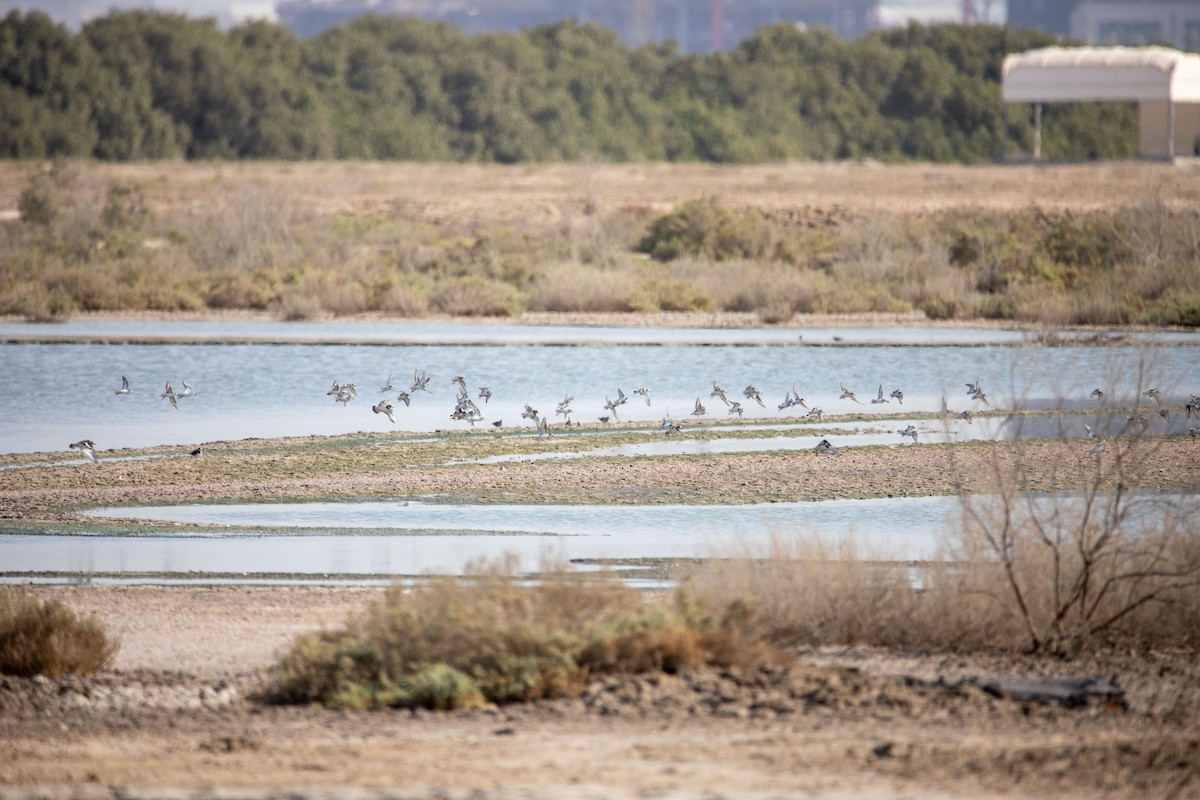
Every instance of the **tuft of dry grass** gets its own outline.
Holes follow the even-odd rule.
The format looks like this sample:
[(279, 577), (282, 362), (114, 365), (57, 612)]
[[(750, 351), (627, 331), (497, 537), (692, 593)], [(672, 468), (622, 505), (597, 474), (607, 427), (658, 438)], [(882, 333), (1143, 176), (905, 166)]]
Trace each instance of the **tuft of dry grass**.
[(275, 665), (268, 697), (286, 703), (315, 702), (339, 708), (410, 707), (453, 709), (579, 694), (589, 674), (676, 672), (706, 664), (744, 664), (778, 656), (768, 644), (747, 636), (736, 618), (712, 619), (670, 608), (648, 606), (639, 594), (610, 576), (579, 576), (552, 569), (531, 586), (521, 580), (510, 561), (478, 565), (462, 578), (441, 578), (413, 588), (396, 587), (343, 628), (300, 637)]
[(40, 675), (55, 678), (68, 674), (86, 675), (108, 666), (117, 653), (118, 645), (94, 617), (80, 617), (66, 605), (56, 600), (38, 600), (19, 590), (0, 588), (0, 673), (25, 677)]

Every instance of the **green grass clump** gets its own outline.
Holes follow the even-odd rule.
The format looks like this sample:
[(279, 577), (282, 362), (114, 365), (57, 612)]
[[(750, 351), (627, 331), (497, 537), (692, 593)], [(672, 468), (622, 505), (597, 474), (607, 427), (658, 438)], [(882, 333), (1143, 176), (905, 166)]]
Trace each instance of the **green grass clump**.
[(110, 664), (118, 649), (117, 642), (109, 637), (102, 624), (93, 617), (80, 617), (62, 602), (55, 600), (40, 601), (26, 593), (8, 589), (0, 589), (0, 673), (24, 677), (39, 675), (55, 678), (68, 674), (87, 675)]
[(532, 586), (521, 584), (511, 567), (491, 565), (462, 578), (443, 578), (415, 588), (396, 587), (343, 628), (301, 636), (274, 666), (268, 698), (285, 703), (313, 702), (337, 708), (415, 707), (448, 710), (577, 695), (590, 675), (681, 671), (707, 664), (725, 665), (763, 663), (777, 657), (773, 648), (741, 633), (734, 625), (678, 609), (647, 606), (640, 594), (612, 578), (551, 573)]

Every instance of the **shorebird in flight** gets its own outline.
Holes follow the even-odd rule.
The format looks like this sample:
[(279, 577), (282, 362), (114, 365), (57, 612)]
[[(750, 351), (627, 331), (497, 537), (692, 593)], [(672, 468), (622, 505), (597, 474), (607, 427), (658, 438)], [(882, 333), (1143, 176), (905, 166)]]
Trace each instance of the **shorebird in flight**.
[(1143, 392), (1144, 396), (1148, 397), (1154, 400), (1156, 403), (1161, 404), (1160, 395), (1160, 391), (1158, 387), (1153, 387)]
[(681, 431), (681, 426), (675, 423), (668, 415), (661, 420), (660, 425), (660, 429), (667, 435)]
[(701, 402), (700, 398), (698, 396), (695, 401), (694, 411), (690, 413), (694, 416), (700, 417), (706, 415), (706, 408)]
[(409, 393), (404, 391), (400, 391), (397, 396), (397, 400), (404, 403), (406, 407), (409, 407), (411, 402), (411, 397)]
[(1083, 423), (1086, 433), (1086, 438), (1090, 440), (1094, 440), (1098, 439), (1097, 435), (1092, 427), (1086, 423)]
[(644, 387), (640, 387), (634, 390), (634, 394), (642, 396), (647, 406), (651, 405), (650, 395), (651, 389)]
[(371, 409), (375, 414), (382, 414), (386, 415), (390, 422), (394, 423), (394, 408), (389, 401), (384, 400), (372, 406)]
[(727, 398), (724, 390), (714, 380), (713, 385), (713, 389), (709, 397), (718, 397), (727, 407), (731, 405)]
[(392, 383), (393, 376), (390, 373), (383, 386), (379, 388), (380, 393), (386, 393), (394, 391), (397, 391), (397, 387), (395, 387)]
[(478, 390), (478, 396), (480, 399), (484, 399), (485, 403), (489, 402), (492, 395), (492, 392), (489, 387), (480, 387)]
[(451, 383), (460, 386), (460, 394), (467, 394), (468, 392), (464, 377), (460, 375), (456, 375), (456, 376), (452, 378)]
[(1098, 386), (1090, 393), (1089, 397), (1095, 397), (1098, 401), (1102, 401), (1105, 393)]
[(823, 410), (818, 407), (813, 407), (805, 417), (815, 417), (819, 423), (821, 422), (823, 417)]
[(740, 420), (743, 416), (744, 410), (741, 404), (737, 401), (733, 401), (730, 405), (728, 411), (729, 414), (737, 414)]
[(428, 385), (431, 379), (424, 371), (420, 371), (414, 370), (414, 381), (409, 391), (414, 392), (421, 390), (429, 392)]
[(899, 432), (902, 437), (911, 437), (914, 445), (918, 443), (918, 430), (910, 423), (905, 429)]
[(969, 397), (974, 397), (982, 392), (980, 383), (980, 379), (977, 378), (976, 382), (966, 384), (966, 392)]
[(965, 420), (968, 424), (972, 424), (972, 412), (969, 410), (964, 410), (959, 414), (959, 418)]
[(628, 399), (622, 390), (618, 387), (617, 394), (618, 392), (618, 397), (613, 403), (618, 406), (623, 405), (627, 403)]
[(752, 385), (748, 385), (743, 392), (744, 397), (755, 400), (760, 406), (765, 408), (765, 405), (762, 400), (760, 391)]
[(543, 416), (540, 420), (537, 437), (540, 438), (547, 438), (551, 435), (549, 430), (547, 418)]
[(177, 400), (177, 396), (173, 390), (170, 382), (166, 382), (164, 392), (160, 394), (160, 398), (167, 399), (174, 408), (178, 409)]
[(121, 395), (132, 395), (133, 391), (130, 387), (129, 383), (126, 377), (122, 375), (120, 388), (114, 391), (114, 394)]
[(617, 414), (617, 409), (621, 404), (619, 401), (615, 402), (611, 400), (606, 395), (604, 408), (610, 411), (614, 419), (619, 422), (619, 417)]
[(186, 380), (181, 379), (182, 389), (174, 395), (179, 399), (190, 397), (194, 397), (195, 395), (194, 389), (190, 386)]
[(528, 404), (525, 403), (524, 410), (521, 415), (522, 418), (531, 420), (536, 425), (538, 422), (539, 416), (538, 411)]
[(69, 444), (69, 448), (78, 450), (88, 458), (93, 463), (98, 463), (98, 459), (95, 453), (95, 446), (91, 439), (84, 439), (73, 443)]
[(885, 404), (890, 402), (889, 398), (885, 398), (883, 391), (882, 384), (880, 384), (878, 388), (877, 397), (871, 400), (871, 404)]
[(900, 389), (894, 389), (890, 394), (891, 398), (897, 399), (898, 403), (903, 405), (904, 392)]
[(862, 404), (855, 395), (855, 393), (845, 388), (844, 385), (839, 383), (839, 386), (841, 393), (838, 399), (849, 399), (854, 402)]

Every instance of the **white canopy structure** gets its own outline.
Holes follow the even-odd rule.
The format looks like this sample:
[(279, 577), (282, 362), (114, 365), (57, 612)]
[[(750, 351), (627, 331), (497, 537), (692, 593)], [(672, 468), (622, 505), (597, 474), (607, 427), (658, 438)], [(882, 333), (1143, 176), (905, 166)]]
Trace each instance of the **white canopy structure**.
[(1035, 158), (1040, 157), (1040, 112), (1042, 103), (1088, 101), (1136, 101), (1139, 105), (1139, 156), (1172, 159), (1179, 154), (1200, 155), (1200, 56), (1162, 47), (1051, 47), (1007, 56), (1002, 66), (1002, 96), (1004, 103), (1026, 102), (1035, 104)]

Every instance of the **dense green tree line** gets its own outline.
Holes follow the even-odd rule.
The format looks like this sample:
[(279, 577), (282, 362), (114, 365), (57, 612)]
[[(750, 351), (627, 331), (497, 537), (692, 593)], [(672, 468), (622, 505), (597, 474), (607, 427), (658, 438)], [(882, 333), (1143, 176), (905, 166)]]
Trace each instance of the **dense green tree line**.
[[(212, 20), (146, 11), (112, 12), (74, 34), (39, 12), (12, 11), (0, 23), (0, 157), (88, 156), (113, 160), (175, 158), (345, 158), (515, 162), (582, 159), (753, 162), (780, 159), (861, 158), (977, 162), (999, 155), (1003, 128), (999, 76), (1003, 55), (1051, 44), (1048, 35), (993, 26), (912, 25), (847, 42), (821, 29), (804, 30), (785, 24), (763, 28), (731, 51), (702, 56), (679, 54), (671, 44), (628, 48), (610, 30), (569, 21), (512, 34), (467, 35), (453, 26), (414, 19), (367, 16), (304, 41), (277, 25), (255, 21), (222, 32)], [(1042, 153), (1051, 158), (1124, 157), (1136, 152), (1136, 111), (1130, 104), (1060, 104), (1047, 108)], [(1028, 151), (1033, 134), (1027, 112), (1014, 107), (1009, 139), (1016, 151)]]

